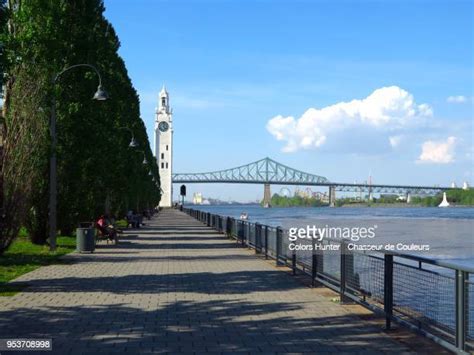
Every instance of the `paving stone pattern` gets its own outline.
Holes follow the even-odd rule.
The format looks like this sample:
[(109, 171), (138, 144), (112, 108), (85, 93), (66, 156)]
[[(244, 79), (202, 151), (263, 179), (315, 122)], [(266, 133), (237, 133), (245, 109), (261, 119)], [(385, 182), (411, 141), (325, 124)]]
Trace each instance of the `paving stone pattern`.
[(272, 263), (256, 257), (253, 253), (181, 212), (174, 210), (164, 210), (140, 229), (127, 231), (118, 246), (102, 243), (94, 254), (72, 254), (65, 257), (65, 264), (43, 267), (21, 277), (14, 282), (27, 284), (26, 290), (12, 297), (0, 297), (0, 338), (53, 338), (53, 354), (83, 353), (91, 354), (122, 353), (289, 353), (406, 353), (414, 351), (383, 332), (380, 327), (373, 326), (345, 308), (312, 290)]

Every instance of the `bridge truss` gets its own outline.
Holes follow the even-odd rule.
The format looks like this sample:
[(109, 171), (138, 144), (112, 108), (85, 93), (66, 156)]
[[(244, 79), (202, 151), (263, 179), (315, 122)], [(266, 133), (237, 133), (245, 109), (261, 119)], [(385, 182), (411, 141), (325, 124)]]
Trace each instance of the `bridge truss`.
[(244, 165), (234, 168), (211, 172), (197, 173), (180, 173), (172, 174), (173, 183), (225, 183), (283, 185), (318, 186), (329, 187), (337, 191), (346, 192), (362, 192), (388, 194), (404, 194), (409, 193), (415, 195), (432, 195), (450, 189), (450, 187), (407, 185), (360, 184), (356, 183), (342, 183), (332, 182), (323, 176), (307, 173), (287, 166), (267, 157), (263, 159)]
[(202, 173), (190, 173), (172, 174), (173, 183), (237, 183), (266, 184), (287, 184), (310, 185), (327, 183), (330, 181), (322, 176), (306, 173), (289, 167), (279, 163), (267, 157), (263, 159), (244, 165), (235, 168), (218, 171)]

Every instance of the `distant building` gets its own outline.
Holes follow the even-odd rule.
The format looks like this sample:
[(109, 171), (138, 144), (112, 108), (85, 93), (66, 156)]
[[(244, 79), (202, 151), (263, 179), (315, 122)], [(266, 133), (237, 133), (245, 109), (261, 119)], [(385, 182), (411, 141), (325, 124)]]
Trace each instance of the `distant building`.
[(321, 201), (322, 202), (329, 202), (329, 199), (328, 194), (323, 193), (318, 191), (317, 191), (313, 193), (312, 192), (312, 197), (316, 199)]
[(380, 194), (380, 198), (385, 199), (399, 199), (400, 196), (396, 194)]
[(198, 192), (199, 193), (194, 193), (193, 196), (193, 204), (198, 205), (204, 204), (203, 203), (203, 201), (202, 194)]

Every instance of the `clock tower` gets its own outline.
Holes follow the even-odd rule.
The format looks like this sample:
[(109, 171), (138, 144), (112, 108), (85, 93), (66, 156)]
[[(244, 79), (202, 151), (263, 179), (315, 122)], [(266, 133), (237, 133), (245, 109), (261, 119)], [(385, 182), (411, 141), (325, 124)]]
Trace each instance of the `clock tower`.
[(161, 196), (160, 207), (172, 207), (172, 199), (173, 195), (172, 186), (172, 158), (173, 154), (172, 145), (173, 132), (172, 121), (172, 111), (169, 105), (169, 96), (164, 86), (163, 87), (159, 94), (159, 104), (156, 110), (155, 123), (155, 154), (157, 161), (160, 176)]

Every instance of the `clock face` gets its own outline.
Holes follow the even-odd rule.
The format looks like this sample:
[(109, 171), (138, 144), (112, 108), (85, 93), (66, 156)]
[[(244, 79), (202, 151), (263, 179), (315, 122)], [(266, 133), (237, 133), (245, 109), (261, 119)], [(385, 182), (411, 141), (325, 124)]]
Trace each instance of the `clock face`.
[(160, 130), (162, 132), (166, 132), (169, 128), (169, 126), (167, 122), (163, 121), (158, 124), (159, 131)]

